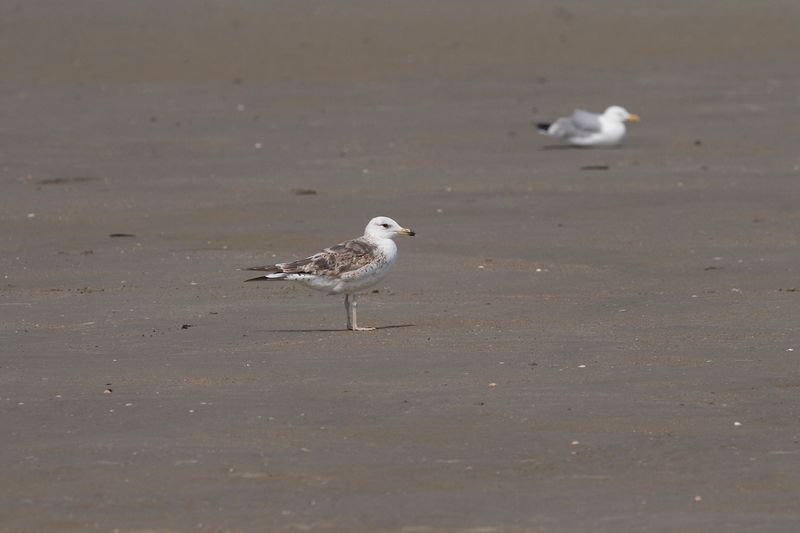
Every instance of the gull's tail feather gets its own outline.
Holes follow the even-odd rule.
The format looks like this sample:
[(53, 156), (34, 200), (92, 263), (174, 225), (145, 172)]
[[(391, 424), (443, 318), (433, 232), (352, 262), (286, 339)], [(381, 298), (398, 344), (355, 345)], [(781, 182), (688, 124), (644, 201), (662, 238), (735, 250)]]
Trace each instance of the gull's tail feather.
[(269, 275), (264, 275), (248, 279), (244, 282), (259, 281), (268, 280), (272, 281), (277, 280), (282, 280), (286, 279), (287, 274), (281, 273)]
[(261, 271), (269, 273), (276, 273), (283, 272), (283, 269), (278, 265), (268, 265), (266, 266), (250, 267), (243, 270), (252, 271)]
[(287, 274), (279, 265), (268, 265), (266, 266), (254, 267), (246, 268), (247, 271), (257, 271), (266, 272), (266, 274), (253, 278), (245, 280), (245, 282), (267, 280), (281, 280), (286, 278)]
[(540, 122), (535, 125), (540, 132), (545, 134), (548, 133), (552, 123)]

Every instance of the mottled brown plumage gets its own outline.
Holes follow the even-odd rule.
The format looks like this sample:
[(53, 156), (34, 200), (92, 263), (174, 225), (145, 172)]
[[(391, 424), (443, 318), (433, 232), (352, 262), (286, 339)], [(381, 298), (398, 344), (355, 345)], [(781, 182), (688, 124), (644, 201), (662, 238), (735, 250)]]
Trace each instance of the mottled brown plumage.
[[(309, 274), (318, 276), (339, 277), (346, 273), (358, 270), (376, 261), (376, 247), (371, 245), (362, 238), (358, 238), (335, 245), (309, 257), (296, 261), (265, 266), (247, 268), (247, 270), (289, 274)], [(263, 276), (246, 281), (264, 280)]]

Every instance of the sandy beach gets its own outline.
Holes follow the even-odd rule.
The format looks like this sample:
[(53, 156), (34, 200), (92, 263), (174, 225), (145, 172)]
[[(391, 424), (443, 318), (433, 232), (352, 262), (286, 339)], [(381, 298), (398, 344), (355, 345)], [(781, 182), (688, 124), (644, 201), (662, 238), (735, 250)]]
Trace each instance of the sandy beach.
[[(0, 531), (217, 532), (282, 531), (523, 533), (528, 532), (788, 532), (800, 529), (800, 250), (800, 120), (800, 6), (793, 2), (498, 1), (206, 1), (0, 1), (0, 288)], [(361, 233), (369, 218), (388, 215), (418, 234), (401, 240), (396, 269), (359, 303), (359, 324), (379, 327), (373, 332), (346, 332), (343, 299), (280, 283), (246, 283), (240, 268), (299, 258)], [(566, 149), (531, 126), (581, 107), (598, 111), (615, 103), (642, 116), (620, 147), (606, 149)]]

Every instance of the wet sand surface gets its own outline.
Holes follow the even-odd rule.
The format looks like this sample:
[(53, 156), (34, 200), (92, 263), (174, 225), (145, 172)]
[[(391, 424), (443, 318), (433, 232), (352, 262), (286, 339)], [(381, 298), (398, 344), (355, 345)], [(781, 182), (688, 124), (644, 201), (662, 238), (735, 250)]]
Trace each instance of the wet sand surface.
[[(0, 531), (461, 531), (475, 533), (545, 531), (796, 531), (800, 524), (800, 337), (798, 96), (800, 92), (800, 9), (792, 2), (603, 2), (441, 2), (437, 3), (309, 2), (1, 2), (0, 65), (0, 275)], [(360, 302), (359, 323), (380, 327), (364, 334), (344, 331), (343, 301), (287, 284), (244, 284), (239, 268), (300, 257), (360, 233), (369, 218), (380, 213), (418, 231), (414, 239), (398, 239), (400, 257), (394, 272)], [(597, 111), (614, 102), (643, 116), (621, 147), (604, 150), (563, 149), (536, 133), (530, 124), (583, 106)]]

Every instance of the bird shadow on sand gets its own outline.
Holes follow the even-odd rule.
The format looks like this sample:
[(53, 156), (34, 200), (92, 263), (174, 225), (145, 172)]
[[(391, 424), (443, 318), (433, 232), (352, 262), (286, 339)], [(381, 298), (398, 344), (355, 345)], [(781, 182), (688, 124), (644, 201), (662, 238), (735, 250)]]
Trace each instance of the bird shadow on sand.
[(541, 150), (552, 151), (562, 151), (581, 150), (585, 150), (588, 148), (592, 148), (592, 146), (586, 146), (566, 144), (559, 144), (557, 145), (548, 145), (542, 146)]
[(562, 151), (579, 149), (582, 147), (566, 144), (560, 144), (556, 145), (545, 145), (541, 147), (541, 150), (545, 150), (550, 151), (550, 150), (557, 151)]
[[(324, 332), (350, 332), (350, 330), (343, 328), (310, 328), (306, 329), (284, 329), (262, 330), (262, 332), (277, 333), (301, 333)], [(416, 327), (416, 324), (398, 324), (398, 325), (376, 326), (374, 331), (403, 328)]]
[[(541, 147), (541, 150), (548, 151), (559, 151), (582, 150), (586, 150), (599, 147), (593, 146), (588, 146), (565, 144), (559, 144), (555, 145), (545, 145)], [(603, 146), (599, 148), (601, 148), (604, 150), (612, 150), (621, 148), (621, 146)]]

